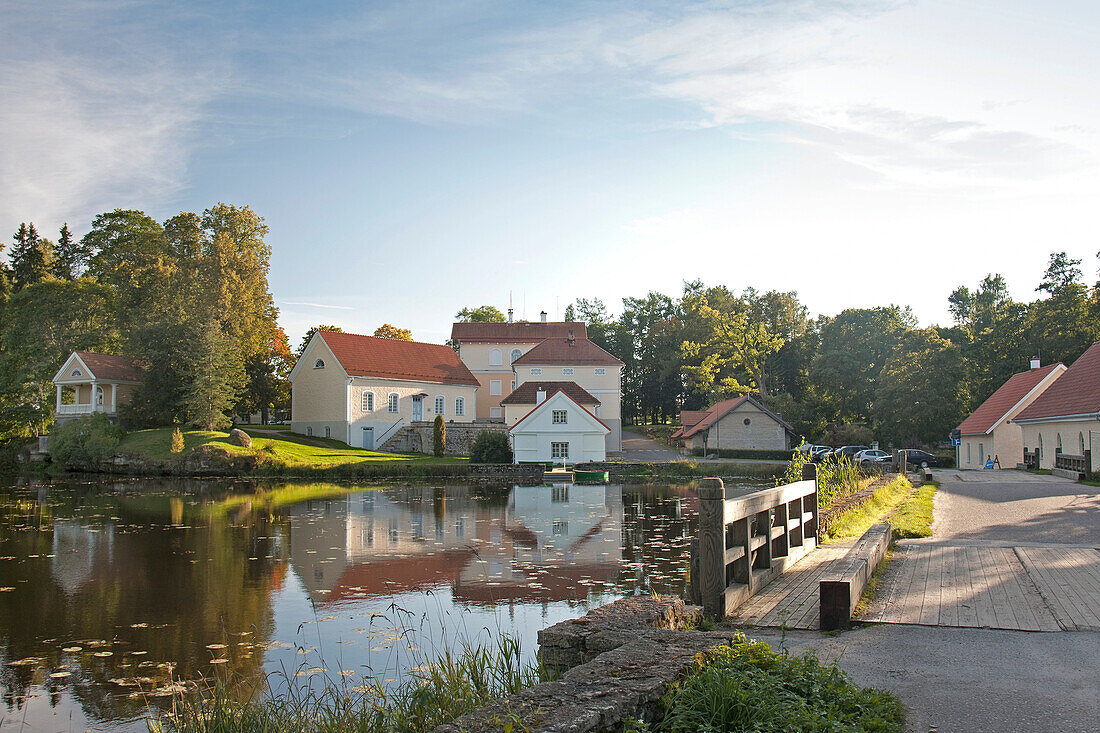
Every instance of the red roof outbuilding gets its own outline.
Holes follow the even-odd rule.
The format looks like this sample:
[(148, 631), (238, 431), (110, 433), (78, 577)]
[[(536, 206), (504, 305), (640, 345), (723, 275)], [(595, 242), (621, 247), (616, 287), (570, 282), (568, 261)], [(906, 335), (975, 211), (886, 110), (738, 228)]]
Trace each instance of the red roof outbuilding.
[[(996, 426), (1034, 389), (1055, 370), (1063, 371), (1064, 367), (1060, 363), (1032, 369), (1013, 375), (957, 427), (962, 435), (980, 435), (989, 433)], [(1047, 391), (1056, 386), (1056, 381)]]
[(322, 338), (349, 376), (359, 376), (460, 385), (479, 386), (479, 382), (460, 359), (453, 349), (448, 346), (331, 331), (317, 331), (318, 335)]
[(1031, 404), (1018, 414), (1015, 420), (1020, 421), (1071, 416), (1100, 415), (1100, 340), (1090, 346), (1066, 371), (1062, 376)]

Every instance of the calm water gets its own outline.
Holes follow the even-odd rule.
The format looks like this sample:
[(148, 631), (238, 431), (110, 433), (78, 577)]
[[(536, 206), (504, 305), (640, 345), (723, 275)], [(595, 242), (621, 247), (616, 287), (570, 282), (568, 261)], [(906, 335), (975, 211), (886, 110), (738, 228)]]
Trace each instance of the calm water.
[(140, 480), (117, 482), (34, 482), (0, 487), (0, 727), (31, 731), (142, 730), (149, 706), (166, 702), (181, 680), (225, 674), (279, 685), (320, 674), (361, 684), (375, 677), (388, 685), (447, 645), (510, 634), (518, 638), (526, 655), (534, 657), (537, 630), (623, 596), (644, 593), (681, 594), (685, 586), (689, 537), (695, 530), (697, 507), (694, 491), (679, 486), (541, 486), (490, 491), (452, 484), (380, 487), (180, 480)]

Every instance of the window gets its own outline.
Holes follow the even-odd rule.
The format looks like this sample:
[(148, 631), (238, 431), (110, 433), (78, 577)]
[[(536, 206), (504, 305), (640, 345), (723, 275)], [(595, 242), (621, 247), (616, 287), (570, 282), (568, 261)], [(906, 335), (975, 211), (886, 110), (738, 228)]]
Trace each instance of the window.
[(374, 394), (371, 392), (364, 392), (362, 395), (362, 411), (366, 412), (370, 412), (374, 411)]
[(971, 451), (972, 445), (968, 440), (967, 445), (967, 463), (970, 464), (972, 463), (972, 456)]
[(498, 396), (502, 394), (502, 380), (490, 380), (490, 396)]
[(567, 410), (552, 410), (552, 424), (567, 424)]
[(398, 394), (394, 393), (390, 393), (388, 396), (388, 404), (387, 409), (389, 413), (399, 413), (399, 398)]
[(502, 412), (501, 407), (498, 406), (490, 408), (490, 418), (500, 418)]
[(325, 368), (325, 363), (322, 359), (318, 359), (314, 362), (314, 366), (313, 368), (317, 369), (321, 369)]
[(514, 363), (518, 359), (521, 357), (522, 353), (520, 349), (513, 349), (510, 355), (510, 363)]
[(563, 368), (562, 371), (562, 375), (565, 376), (573, 376), (574, 374), (574, 369), (572, 368)]
[(985, 458), (984, 443), (979, 443), (979, 461), (984, 464)]
[(490, 350), (489, 355), (489, 366), (502, 366), (502, 353), (500, 349), (494, 349), (496, 348)]
[(80, 369), (76, 369), (71, 372), (71, 377), (81, 377), (82, 373)]
[(513, 380), (511, 382), (511, 389), (514, 391), (516, 388), (516, 382), (517, 381)]
[(599, 367), (601, 368), (594, 368), (594, 375), (597, 376), (605, 376), (606, 374), (606, 368), (605, 368)]
[(746, 418), (742, 421), (745, 426), (749, 426), (751, 424), (751, 420), (750, 418)]
[(552, 458), (569, 458), (569, 442), (551, 442)]
[(1038, 457), (1041, 462), (1043, 455), (1043, 439), (1041, 433), (1038, 436)]
[(455, 397), (455, 415), (460, 416), (464, 416), (464, 412), (465, 404), (463, 397)]
[(330, 438), (331, 436), (331, 430), (329, 426), (325, 426), (325, 438)]
[(444, 414), (445, 410), (445, 397), (441, 395), (437, 395), (435, 399), (435, 413), (440, 415)]
[(530, 372), (532, 377), (533, 376), (541, 376), (542, 374), (542, 369), (540, 368), (531, 368)]
[(306, 432), (307, 436), (312, 436), (313, 434), (313, 430), (312, 426), (307, 426)]
[(1084, 455), (1086, 451), (1085, 448), (1085, 442), (1084, 438), (1083, 433), (1079, 433), (1080, 455)]

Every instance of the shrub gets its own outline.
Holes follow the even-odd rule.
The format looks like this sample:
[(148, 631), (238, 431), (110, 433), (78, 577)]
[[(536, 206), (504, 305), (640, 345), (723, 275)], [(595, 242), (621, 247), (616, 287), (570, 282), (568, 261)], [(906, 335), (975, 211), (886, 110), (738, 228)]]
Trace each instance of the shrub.
[(441, 457), (445, 454), (446, 448), (446, 429), (444, 420), (442, 415), (437, 415), (434, 420), (433, 429), (433, 454), (437, 457)]
[(185, 446), (183, 434), (179, 427), (175, 427), (171, 435), (170, 442), (170, 452), (173, 454), (178, 454), (182, 452)]
[(470, 449), (470, 461), (478, 463), (509, 464), (513, 462), (513, 453), (506, 434), (493, 431), (482, 431), (475, 439)]
[(823, 664), (810, 654), (794, 657), (785, 652), (776, 652), (763, 642), (751, 642), (739, 634), (730, 644), (717, 647), (696, 656), (694, 668), (661, 699), (661, 707), (668, 712), (655, 730), (679, 733), (702, 731), (752, 731), (761, 733), (787, 731), (841, 731), (887, 733), (904, 729), (905, 709), (897, 698), (885, 691), (859, 687), (835, 664)]
[(52, 458), (57, 462), (66, 466), (83, 468), (108, 459), (113, 456), (125, 433), (118, 425), (113, 425), (105, 414), (96, 413), (68, 421), (56, 427), (50, 436), (49, 445)]

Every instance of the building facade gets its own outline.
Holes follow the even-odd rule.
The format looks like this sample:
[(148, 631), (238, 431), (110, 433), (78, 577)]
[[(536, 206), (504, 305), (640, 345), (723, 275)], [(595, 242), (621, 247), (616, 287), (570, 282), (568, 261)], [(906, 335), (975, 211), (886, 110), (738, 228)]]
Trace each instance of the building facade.
[(508, 429), (512, 442), (515, 462), (541, 462), (576, 463), (606, 460), (606, 438), (610, 432), (609, 427), (571, 396), (571, 390), (558, 389), (543, 398), (544, 392), (540, 392), (540, 401), (513, 425)]
[(677, 442), (684, 448), (705, 453), (718, 450), (790, 450), (794, 433), (792, 427), (753, 397), (747, 395), (718, 403), (704, 411), (684, 411), (681, 415), (681, 428), (672, 434), (671, 439)]
[(142, 372), (137, 362), (127, 357), (112, 354), (78, 351), (69, 356), (53, 378), (56, 389), (55, 418), (59, 422), (94, 413), (103, 413), (113, 418), (117, 417), (118, 409), (128, 403), (141, 382)]
[(448, 422), (469, 423), (476, 417), (479, 382), (448, 346), (318, 330), (310, 340), (292, 371), (291, 430), (297, 433), (337, 439), (355, 447), (379, 449), (402, 428), (412, 423), (433, 421), (440, 414)]

